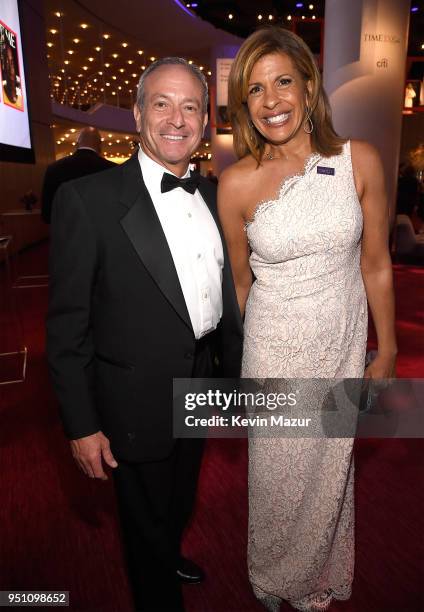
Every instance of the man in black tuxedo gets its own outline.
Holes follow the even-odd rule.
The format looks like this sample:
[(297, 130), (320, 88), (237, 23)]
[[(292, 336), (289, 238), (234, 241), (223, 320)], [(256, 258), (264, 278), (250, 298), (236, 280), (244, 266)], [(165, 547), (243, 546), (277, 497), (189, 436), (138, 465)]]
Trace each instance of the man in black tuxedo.
[(180, 582), (200, 581), (203, 572), (196, 565), (180, 555), (181, 538), (193, 506), (204, 441), (172, 438), (172, 378), (211, 377), (218, 359), (222, 375), (236, 378), (239, 374), (242, 344), (242, 327), (227, 254), (216, 211), (216, 186), (206, 179), (188, 172), (189, 159), (199, 145), (207, 119), (207, 85), (201, 70), (179, 58), (167, 58), (150, 65), (139, 81), (135, 114), (141, 149), (120, 167), (61, 186), (53, 207), (50, 275), (51, 285), (48, 321), (48, 354), (52, 378), (60, 403), (63, 422), (76, 462), (89, 477), (105, 479), (104, 462), (113, 470), (131, 584), (137, 610), (170, 612), (184, 610)]
[(101, 139), (99, 131), (95, 128), (91, 127), (87, 127), (82, 129), (78, 137), (75, 153), (58, 160), (47, 167), (42, 190), (42, 208), (41, 212), (43, 220), (49, 224), (51, 220), (51, 210), (54, 197), (57, 190), (62, 183), (104, 170), (108, 169), (114, 166), (113, 162), (101, 157)]

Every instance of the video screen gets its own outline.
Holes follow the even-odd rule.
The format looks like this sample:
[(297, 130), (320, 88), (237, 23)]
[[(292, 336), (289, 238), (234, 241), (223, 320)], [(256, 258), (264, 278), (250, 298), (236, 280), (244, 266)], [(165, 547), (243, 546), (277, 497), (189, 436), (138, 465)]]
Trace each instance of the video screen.
[(1, 80), (0, 95), (0, 161), (29, 162), (34, 162), (31, 138), (27, 95), (24, 70), (24, 60), (22, 48), (22, 41), (19, 17), (18, 0), (1, 0), (0, 5), (0, 76)]

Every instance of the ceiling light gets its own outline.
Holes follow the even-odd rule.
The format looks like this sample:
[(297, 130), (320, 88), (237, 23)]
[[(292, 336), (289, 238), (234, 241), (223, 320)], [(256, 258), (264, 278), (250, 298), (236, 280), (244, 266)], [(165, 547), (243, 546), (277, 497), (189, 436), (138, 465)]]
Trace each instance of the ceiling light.
[(154, 56), (151, 56), (150, 59), (153, 63), (156, 59)]
[(88, 71), (88, 67), (87, 66), (83, 66), (82, 69), (86, 71), (87, 69)]
[(102, 51), (101, 50), (101, 48), (102, 47), (99, 46), (95, 47), (95, 50), (98, 52)]
[(144, 53), (143, 50), (139, 50), (136, 52), (140, 55), (142, 55)]
[(78, 38), (74, 38), (73, 41), (76, 45), (77, 44), (80, 42), (80, 39)]
[(134, 78), (136, 78), (138, 75), (135, 73), (134, 72), (131, 76)]
[(228, 16), (228, 19), (231, 20), (233, 19), (233, 14), (230, 13)]
[(205, 69), (203, 68), (205, 67), (201, 66), (198, 68), (202, 71)]
[(100, 75), (103, 75), (103, 71), (98, 71), (99, 76)]
[(65, 60), (64, 63), (65, 65), (69, 65), (70, 61), (69, 60)]
[(262, 14), (259, 14), (257, 17), (258, 20), (262, 20), (263, 17)]
[(105, 65), (104, 63), (105, 67), (109, 68), (110, 67), (110, 63), (105, 63)]
[(212, 74), (212, 73), (210, 70), (207, 72), (208, 76), (211, 76)]
[(122, 43), (122, 47), (126, 48), (127, 46), (128, 48), (128, 43), (124, 42)]
[(89, 24), (84, 23), (80, 24), (80, 27), (85, 30), (86, 29), (90, 26), (87, 25)]
[(132, 60), (127, 60), (127, 63), (131, 65), (132, 64), (135, 62)]
[(53, 48), (53, 43), (52, 42), (48, 42), (47, 45), (47, 46), (51, 48), (52, 46)]
[(51, 29), (49, 30), (52, 35), (53, 33), (53, 35), (57, 33), (59, 31), (56, 29)]
[(75, 128), (71, 128), (70, 131), (71, 133), (75, 133), (76, 131), (76, 129)]
[(312, 19), (315, 20), (316, 18), (316, 16), (314, 15), (312, 15)]
[(120, 68), (119, 70), (121, 73), (125, 72), (125, 69), (124, 68)]
[(118, 59), (118, 54), (117, 53), (113, 53), (112, 56), (112, 57), (116, 59), (117, 57)]
[(190, 65), (193, 64), (193, 60), (189, 60), (188, 62)]
[(94, 58), (93, 57), (89, 57), (88, 60), (89, 62), (93, 62), (94, 60)]
[(287, 18), (288, 21), (291, 21), (292, 20), (292, 16), (290, 15), (288, 15)]
[(110, 38), (110, 34), (105, 33), (104, 35), (103, 33), (103, 38), (107, 39), (106, 40)]
[(310, 10), (313, 10), (314, 6), (313, 4), (310, 4), (309, 7)]
[(142, 70), (145, 70), (146, 68), (145, 64), (144, 66), (143, 64), (141, 67)]
[(55, 16), (59, 17), (60, 18), (61, 17), (61, 13), (59, 12), (55, 12)]
[(74, 50), (68, 50), (67, 53), (71, 55), (74, 54)]
[(271, 15), (268, 15), (268, 18), (270, 21), (273, 20), (273, 15), (269, 14)]
[(112, 77), (113, 80), (116, 80), (117, 78), (114, 74)]

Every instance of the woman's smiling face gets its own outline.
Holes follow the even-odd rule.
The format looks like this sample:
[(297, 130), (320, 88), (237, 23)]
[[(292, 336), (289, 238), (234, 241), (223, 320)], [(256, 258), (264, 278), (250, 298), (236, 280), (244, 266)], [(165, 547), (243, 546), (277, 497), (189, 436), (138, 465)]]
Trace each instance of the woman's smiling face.
[(289, 56), (283, 53), (272, 53), (264, 56), (257, 61), (253, 67), (248, 86), (247, 103), (251, 121), (267, 141), (276, 144), (287, 142), (295, 135), (304, 121), (306, 101), (306, 85), (304, 81)]

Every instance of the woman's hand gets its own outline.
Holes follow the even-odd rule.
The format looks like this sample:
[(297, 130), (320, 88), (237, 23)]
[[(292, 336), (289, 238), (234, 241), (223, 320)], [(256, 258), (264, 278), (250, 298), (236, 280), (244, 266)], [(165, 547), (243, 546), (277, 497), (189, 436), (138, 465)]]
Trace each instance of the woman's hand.
[(365, 370), (364, 377), (372, 379), (388, 379), (396, 377), (396, 354), (383, 354), (377, 353), (377, 355), (373, 361), (369, 365)]

